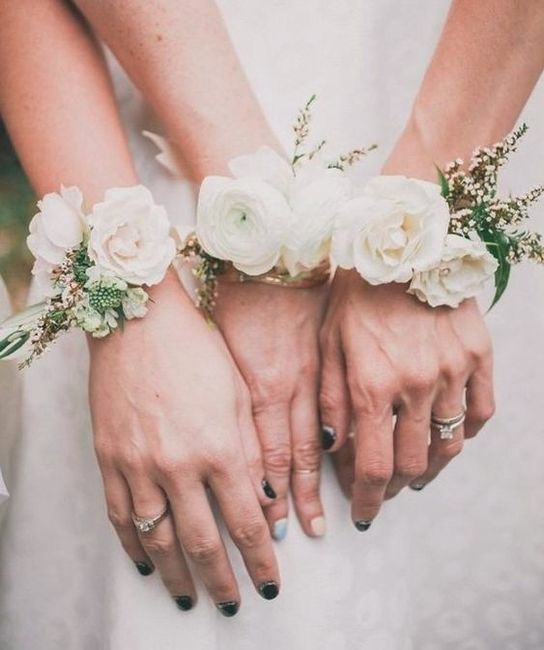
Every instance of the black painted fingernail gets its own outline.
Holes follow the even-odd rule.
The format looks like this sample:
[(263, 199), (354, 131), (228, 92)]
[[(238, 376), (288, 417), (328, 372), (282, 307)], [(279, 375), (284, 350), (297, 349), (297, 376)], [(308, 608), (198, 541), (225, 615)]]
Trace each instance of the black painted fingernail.
[(357, 530), (362, 532), (367, 531), (370, 527), (373, 521), (369, 520), (361, 520), (354, 522), (354, 523)]
[(335, 430), (331, 427), (327, 425), (322, 425), (321, 430), (321, 444), (323, 450), (328, 450), (335, 444), (337, 437)]
[(193, 605), (193, 599), (189, 596), (178, 596), (173, 598), (178, 608), (183, 611), (187, 611), (192, 609)]
[(266, 479), (263, 479), (261, 482), (262, 487), (265, 494), (268, 498), (272, 499), (276, 499), (277, 495), (275, 491)]
[(135, 565), (139, 573), (143, 576), (147, 576), (153, 573), (153, 567), (151, 567), (148, 563), (139, 561), (135, 561)]
[(259, 591), (262, 597), (267, 600), (271, 600), (277, 597), (279, 593), (279, 588), (277, 584), (273, 581), (269, 581), (264, 583), (259, 586)]
[(218, 603), (217, 606), (218, 610), (226, 617), (231, 617), (235, 615), (238, 611), (239, 607), (239, 603), (235, 601), (225, 601), (227, 602)]
[(423, 490), (426, 485), (425, 483), (416, 483), (409, 486), (412, 490), (416, 491), (420, 491)]

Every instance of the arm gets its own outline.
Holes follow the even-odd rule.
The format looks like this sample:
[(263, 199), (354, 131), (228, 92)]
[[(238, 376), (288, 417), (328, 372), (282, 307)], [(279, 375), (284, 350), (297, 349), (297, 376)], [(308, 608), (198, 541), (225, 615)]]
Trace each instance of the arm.
[[(167, 130), (169, 139), (183, 156), (197, 181), (208, 175), (226, 172), (228, 160), (237, 155), (252, 152), (263, 144), (279, 149), (244, 76), (215, 3), (211, 0), (156, 0), (151, 3), (140, 0), (75, 0), (100, 36), (111, 48), (162, 120)], [(251, 391), (255, 419), (264, 456), (265, 467), (279, 498), (267, 511), (267, 517), (276, 538), (284, 535), (288, 507), (287, 494), (291, 480), (296, 510), (307, 535), (316, 536), (324, 533), (323, 509), (319, 497), (319, 462), (321, 447), (316, 393), (317, 389), (319, 357), (317, 337), (322, 315), (324, 289), (297, 290), (263, 286), (224, 284), (221, 288), (215, 317)]]
[[(333, 285), (331, 301), (322, 334), (324, 358), (321, 399), (323, 420), (336, 428), (341, 445), (350, 427), (352, 403), (356, 437), (339, 455), (341, 484), (347, 489), (354, 476), (352, 516), (364, 531), (378, 512), (383, 499), (392, 496), (409, 483), (417, 490), (433, 479), (462, 448), (464, 438), (474, 436), (493, 413), (492, 363), (490, 338), (475, 301), (467, 300), (457, 309), (430, 309), (405, 293), (403, 285), (369, 286), (353, 271), (338, 273)], [(541, 73), (544, 62), (544, 4), (522, 0), (455, 0), (436, 50), (419, 91), (408, 123), (384, 168), (383, 173), (408, 175), (436, 182), (435, 163), (441, 165), (460, 156), (466, 159), (475, 147), (499, 141), (511, 129)], [(429, 448), (427, 441), (431, 412), (440, 417), (452, 417), (462, 410), (466, 393), (466, 426), (456, 429), (453, 440), (440, 440), (434, 428)], [(399, 415), (393, 425), (393, 409)]]
[[(258, 499), (263, 475), (246, 391), (219, 335), (211, 333), (172, 271), (161, 284), (148, 289), (155, 303), (144, 320), (128, 323), (123, 334), (116, 333), (103, 340), (90, 340), (90, 399), (96, 452), (103, 477), (109, 516), (124, 547), (144, 576), (156, 566), (180, 609), (189, 609), (197, 596), (180, 546), (194, 562), (212, 597), (225, 615), (231, 615), (239, 602), (238, 587), (205, 493), (207, 485), (214, 491), (231, 534), (241, 550), (256, 587), (280, 580), (271, 542)], [(76, 183), (91, 202), (101, 199), (105, 189), (114, 185), (134, 185), (137, 180), (119, 120), (107, 72), (98, 48), (80, 18), (64, 3), (57, 0), (28, 1), (12, 0), (2, 3), (0, 10), (0, 106), (19, 154), (38, 193), (57, 190), (61, 183)], [(131, 519), (132, 510), (145, 517), (152, 517), (162, 510), (168, 498), (171, 513), (152, 532), (138, 537)], [(246, 450), (247, 466), (239, 449)], [(263, 503), (271, 502), (262, 494)]]

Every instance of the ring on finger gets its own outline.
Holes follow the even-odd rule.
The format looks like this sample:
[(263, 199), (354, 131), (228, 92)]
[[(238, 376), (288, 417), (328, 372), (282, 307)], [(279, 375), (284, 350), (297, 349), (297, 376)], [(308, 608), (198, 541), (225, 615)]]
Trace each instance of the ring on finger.
[(299, 469), (294, 469), (293, 472), (295, 474), (306, 475), (310, 475), (316, 472), (318, 470), (314, 469), (306, 469), (303, 468)]
[(152, 532), (157, 527), (161, 521), (165, 519), (169, 511), (169, 505), (167, 501), (164, 507), (157, 515), (149, 518), (142, 517), (133, 512), (131, 516), (134, 524), (140, 534), (144, 534)]
[(466, 416), (464, 408), (463, 411), (455, 416), (448, 418), (442, 418), (438, 417), (433, 414), (431, 416), (431, 425), (435, 427), (438, 430), (441, 440), (453, 438), (454, 430), (464, 423)]

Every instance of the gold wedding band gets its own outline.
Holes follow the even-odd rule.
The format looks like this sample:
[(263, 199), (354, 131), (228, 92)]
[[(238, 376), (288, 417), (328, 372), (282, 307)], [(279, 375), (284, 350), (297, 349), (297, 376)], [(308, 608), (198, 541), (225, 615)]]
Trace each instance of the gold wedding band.
[(303, 272), (295, 276), (290, 276), (288, 272), (283, 270), (274, 269), (264, 274), (253, 276), (242, 272), (237, 269), (230, 263), (226, 263), (224, 271), (220, 275), (221, 280), (232, 283), (262, 283), (274, 286), (289, 288), (312, 288), (326, 283), (330, 278), (331, 270), (329, 260), (324, 260), (319, 266), (309, 271)]

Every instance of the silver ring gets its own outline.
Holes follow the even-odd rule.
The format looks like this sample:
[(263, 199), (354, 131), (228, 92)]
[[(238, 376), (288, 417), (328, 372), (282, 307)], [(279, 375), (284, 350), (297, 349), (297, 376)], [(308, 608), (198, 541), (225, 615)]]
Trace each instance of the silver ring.
[(132, 520), (135, 526), (140, 534), (145, 534), (150, 532), (154, 530), (158, 525), (168, 514), (169, 508), (168, 501), (165, 506), (161, 512), (153, 517), (149, 518), (142, 517), (133, 512), (132, 515)]
[(294, 469), (293, 472), (295, 474), (305, 475), (309, 475), (314, 473), (318, 471), (315, 469)]
[(453, 437), (454, 430), (464, 423), (466, 416), (465, 410), (455, 416), (448, 418), (441, 418), (431, 414), (431, 425), (435, 427), (438, 430), (441, 440), (452, 439)]

